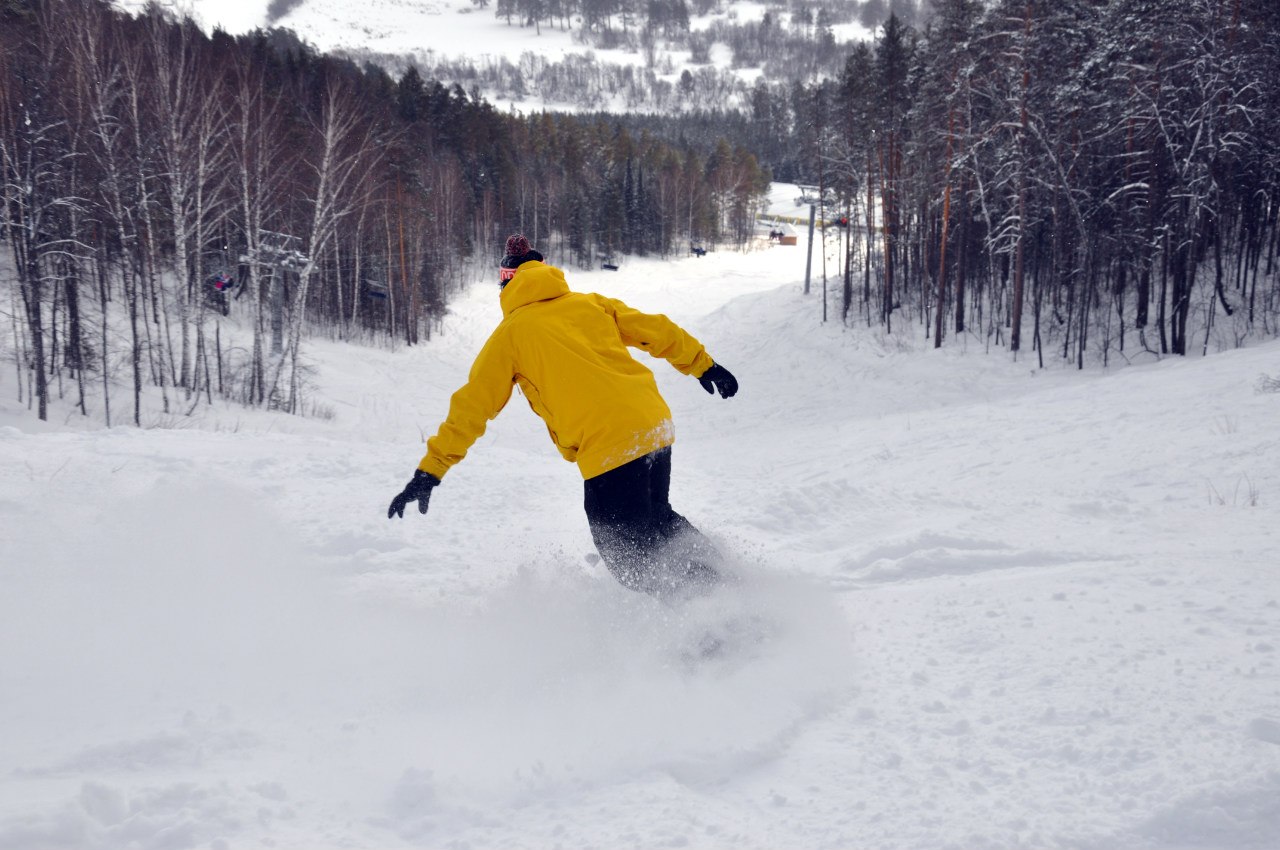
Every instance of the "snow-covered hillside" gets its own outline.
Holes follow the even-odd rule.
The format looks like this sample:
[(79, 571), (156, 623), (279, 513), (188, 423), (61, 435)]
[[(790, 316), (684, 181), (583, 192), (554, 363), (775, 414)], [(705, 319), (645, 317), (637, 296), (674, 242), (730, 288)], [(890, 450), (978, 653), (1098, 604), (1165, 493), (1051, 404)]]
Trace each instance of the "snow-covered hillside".
[[(725, 402), (658, 362), (652, 364), (677, 418), (673, 503), (729, 552), (743, 583), (689, 608), (670, 608), (624, 590), (592, 563), (577, 470), (559, 459), (536, 418), (517, 397), (433, 497), (428, 516), (384, 517), (498, 313), (495, 285), (474, 286), (430, 345), (394, 351), (312, 343), (327, 421), (223, 410), (164, 429), (91, 429), (42, 426), (15, 404), (12, 369), (0, 377), (0, 848), (549, 848), (553, 847), (842, 848), (1275, 848), (1280, 834), (1280, 467), (1280, 394), (1254, 391), (1260, 375), (1280, 373), (1280, 344), (1104, 371), (1035, 370), (965, 339), (940, 350), (821, 320), (820, 289), (802, 296), (803, 249), (778, 246), (570, 276), (575, 288), (605, 292), (680, 321), (741, 379), (741, 394)], [(705, 630), (744, 622), (765, 639), (708, 662), (687, 653)]]
[[(337, 0), (175, 0), (165, 3), (210, 29), (217, 27), (236, 35), (261, 27), (278, 26), (291, 28), (322, 50), (355, 49), (394, 54), (432, 51), (445, 56), (478, 58), (487, 55), (515, 57), (525, 51), (551, 57), (584, 50), (564, 28), (555, 25), (535, 27), (514, 25), (496, 16), (492, 7), (479, 8), (472, 0), (370, 0), (356, 5)], [(760, 21), (769, 9), (769, 3), (733, 0), (705, 15), (696, 15), (690, 20), (693, 30), (704, 29), (716, 20)], [(833, 25), (833, 35), (840, 41), (866, 38), (868, 29), (852, 22)], [(120, 7), (137, 12), (147, 4), (138, 0), (115, 0)], [(624, 61), (631, 63), (643, 61), (634, 55)]]
[[(337, 0), (167, 0), (164, 4), (200, 23), (209, 32), (216, 26), (235, 35), (266, 27), (287, 28), (320, 51), (380, 62), (397, 77), (413, 62), (429, 77), (473, 89), (504, 109), (573, 111), (668, 112), (683, 108), (745, 106), (748, 87), (765, 73), (758, 58), (737, 62), (724, 34), (746, 24), (759, 24), (768, 14), (779, 44), (788, 30), (800, 38), (805, 54), (820, 36), (817, 26), (783, 3), (733, 2), (715, 4), (707, 14), (690, 16), (688, 31), (699, 35), (698, 56), (687, 38), (654, 37), (645, 46), (639, 16), (615, 14), (608, 21), (609, 38), (584, 36), (581, 15), (523, 26), (519, 16), (498, 18), (493, 7), (478, 8), (471, 0), (368, 0), (358, 5)], [(847, 9), (842, 19), (824, 25), (834, 45), (870, 39), (872, 30), (849, 18)], [(789, 84), (792, 76), (839, 73), (844, 56), (822, 69), (800, 67), (774, 57), (775, 68), (788, 69), (773, 83)], [(137, 14), (147, 4), (139, 0), (113, 0), (121, 8)], [(673, 93), (683, 81), (689, 89), (677, 98)]]

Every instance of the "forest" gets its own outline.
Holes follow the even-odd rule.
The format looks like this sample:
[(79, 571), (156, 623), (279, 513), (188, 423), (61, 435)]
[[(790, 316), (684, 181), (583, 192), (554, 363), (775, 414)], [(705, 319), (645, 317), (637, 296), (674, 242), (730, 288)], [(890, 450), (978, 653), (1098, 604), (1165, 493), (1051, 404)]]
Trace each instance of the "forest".
[(905, 322), (924, 327), (938, 347), (948, 334), (975, 333), (986, 345), (1033, 353), (1039, 366), (1054, 357), (1078, 365), (1233, 347), (1280, 334), (1280, 5), (1269, 0), (997, 0), (936, 0), (930, 21), (919, 33), (890, 16), (873, 42), (852, 51), (840, 76), (782, 98), (761, 89), (751, 117), (760, 130), (747, 138), (767, 163), (776, 146), (802, 152), (800, 177), (819, 186), (831, 219), (844, 219), (839, 316), (896, 331)]
[[(165, 415), (178, 415), (219, 399), (306, 414), (305, 339), (316, 332), (343, 339), (421, 341), (437, 327), (452, 293), (497, 266), (505, 234), (520, 229), (560, 264), (591, 265), (626, 255), (687, 253), (691, 241), (744, 245), (770, 174), (748, 150), (722, 139), (673, 146), (643, 131), (634, 135), (606, 117), (505, 114), (456, 85), (425, 79), (413, 68), (394, 80), (382, 67), (316, 53), (286, 31), (259, 31), (243, 37), (206, 33), (154, 6), (133, 18), (98, 0), (8, 0), (0, 9), (0, 232), (11, 256), (12, 358), (23, 400), (44, 420), (51, 393), (72, 398), (81, 414), (95, 407), (108, 421), (143, 423), (143, 391), (158, 391)], [(221, 318), (232, 313), (250, 328), (251, 343), (230, 344)]]
[[(750, 246), (770, 179), (809, 184), (819, 207), (822, 272), (835, 282), (829, 319), (887, 334), (975, 340), (983, 347), (1076, 367), (1237, 347), (1280, 334), (1280, 5), (1268, 0), (936, 0), (910, 24), (888, 3), (862, 5), (887, 14), (870, 41), (851, 46), (833, 74), (781, 80), (760, 75), (741, 95), (651, 111), (516, 114), (496, 109), (462, 67), (437, 78), (429, 69), (319, 54), (287, 30), (210, 34), (155, 7), (134, 18), (99, 0), (5, 0), (0, 5), (0, 237), (7, 250), (11, 359), (22, 400), (44, 419), (52, 393), (113, 422), (143, 423), (143, 393), (159, 394), (165, 414), (179, 415), (219, 400), (308, 414), (305, 342), (312, 335), (362, 342), (418, 344), (438, 329), (452, 293), (491, 270), (504, 234), (521, 229), (561, 265), (593, 266), (629, 256), (684, 256), (693, 245)], [(509, 75), (516, 86), (541, 67), (528, 58)], [(561, 81), (565, 91), (595, 85), (586, 74)], [(631, 73), (638, 103), (652, 78)]]

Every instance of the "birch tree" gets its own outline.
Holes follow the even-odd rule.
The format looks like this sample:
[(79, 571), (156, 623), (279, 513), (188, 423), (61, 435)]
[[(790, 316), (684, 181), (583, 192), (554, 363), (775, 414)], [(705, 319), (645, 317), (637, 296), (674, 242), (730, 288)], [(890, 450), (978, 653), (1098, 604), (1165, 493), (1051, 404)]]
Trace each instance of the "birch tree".
[(368, 199), (372, 187), (370, 177), (379, 161), (379, 150), (372, 144), (373, 132), (352, 96), (337, 83), (331, 81), (324, 90), (320, 115), (311, 128), (318, 143), (314, 158), (306, 163), (313, 175), (312, 187), (305, 198), (311, 212), (305, 259), (301, 264), (289, 314), (288, 346), (289, 386), (285, 409), (297, 413), (301, 401), (300, 348), (308, 295), (322, 258), (336, 236), (339, 226)]

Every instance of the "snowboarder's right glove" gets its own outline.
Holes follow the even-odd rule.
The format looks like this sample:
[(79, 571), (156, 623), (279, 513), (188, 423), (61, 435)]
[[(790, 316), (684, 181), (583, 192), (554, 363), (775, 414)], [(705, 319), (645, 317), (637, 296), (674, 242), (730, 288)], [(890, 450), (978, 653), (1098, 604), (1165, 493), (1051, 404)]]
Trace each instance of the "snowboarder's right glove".
[(708, 393), (714, 394), (717, 389), (721, 396), (726, 399), (735, 395), (738, 389), (738, 382), (731, 373), (721, 365), (713, 363), (698, 379), (701, 385)]
[(420, 513), (426, 514), (432, 489), (441, 483), (439, 479), (432, 475), (421, 470), (416, 470), (412, 479), (402, 492), (393, 499), (387, 514), (388, 518), (397, 517), (403, 518), (405, 508), (411, 501), (417, 501)]

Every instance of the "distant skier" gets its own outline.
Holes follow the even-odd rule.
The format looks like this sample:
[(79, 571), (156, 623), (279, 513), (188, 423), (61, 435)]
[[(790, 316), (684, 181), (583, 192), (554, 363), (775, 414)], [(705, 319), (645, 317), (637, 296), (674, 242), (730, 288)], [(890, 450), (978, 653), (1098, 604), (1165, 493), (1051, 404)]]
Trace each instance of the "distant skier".
[(466, 384), (453, 394), (446, 419), (427, 444), (427, 451), (408, 485), (392, 500), (387, 517), (401, 516), (413, 500), (425, 515), (432, 491), (509, 401), (513, 385), (518, 385), (566, 461), (576, 461), (584, 479), (584, 506), (595, 545), (613, 576), (627, 588), (648, 593), (686, 595), (704, 590), (719, 581), (715, 547), (668, 503), (674, 423), (650, 370), (630, 356), (628, 345), (665, 359), (681, 373), (697, 377), (706, 392), (732, 398), (739, 386), (733, 375), (709, 356), (699, 342), (663, 315), (642, 313), (613, 298), (570, 291), (561, 270), (545, 263), (523, 235), (512, 235), (506, 242), (506, 255), (500, 263), (500, 300), (504, 317), (475, 359)]

